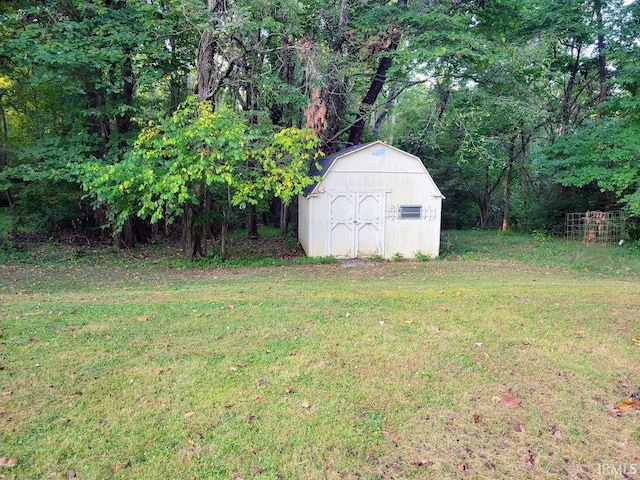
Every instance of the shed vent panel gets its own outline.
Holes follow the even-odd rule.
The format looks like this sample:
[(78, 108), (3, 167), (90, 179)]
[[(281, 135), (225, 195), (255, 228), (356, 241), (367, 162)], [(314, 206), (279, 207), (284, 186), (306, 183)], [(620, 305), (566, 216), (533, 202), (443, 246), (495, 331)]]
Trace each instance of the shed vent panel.
[(399, 216), (398, 214), (399, 219), (422, 219), (422, 205), (400, 205), (399, 208)]

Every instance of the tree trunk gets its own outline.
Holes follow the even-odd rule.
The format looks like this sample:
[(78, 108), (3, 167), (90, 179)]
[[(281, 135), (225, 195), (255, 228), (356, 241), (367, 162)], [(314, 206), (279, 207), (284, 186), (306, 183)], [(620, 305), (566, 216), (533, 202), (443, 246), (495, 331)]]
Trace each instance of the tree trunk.
[(213, 100), (213, 93), (211, 77), (212, 77), (212, 60), (216, 50), (215, 39), (210, 30), (206, 30), (202, 33), (198, 50), (197, 66), (196, 70), (198, 101)]
[(349, 79), (343, 72), (341, 67), (344, 58), (343, 47), (349, 21), (350, 0), (341, 0), (340, 5), (340, 15), (337, 30), (338, 34), (333, 40), (331, 44), (331, 57), (329, 61), (327, 81), (326, 87), (323, 92), (327, 109), (328, 138), (324, 143), (322, 150), (327, 154), (331, 154), (338, 150), (337, 139), (340, 134), (344, 119), (347, 103)]
[[(2, 104), (3, 98), (0, 92), (0, 130), (2, 135), (1, 139), (0, 150), (0, 172), (1, 172), (8, 167), (8, 129), (5, 110)], [(13, 208), (13, 197), (9, 189), (5, 189), (5, 193), (9, 206)]]
[[(122, 100), (122, 103), (128, 106), (132, 106), (134, 101), (135, 84), (136, 82), (130, 53), (126, 58), (124, 67), (122, 72), (123, 90), (120, 96)], [(127, 110), (124, 114), (116, 116), (115, 121), (116, 132), (121, 136), (132, 132), (131, 110)], [(126, 139), (119, 138), (119, 147), (126, 147), (127, 145)]]
[(223, 217), (221, 229), (221, 256), (224, 260), (228, 258), (228, 228), (229, 220), (231, 205), (231, 191), (230, 186), (227, 186), (227, 204), (223, 208)]
[(281, 200), (280, 213), (280, 233), (283, 237), (287, 235), (288, 227), (288, 210), (287, 205), (283, 202)]
[(513, 165), (515, 161), (516, 150), (515, 143), (517, 139), (517, 135), (511, 138), (509, 146), (509, 156), (506, 174), (505, 186), (504, 203), (502, 226), (502, 231), (506, 231), (509, 229), (510, 221), (510, 208), (511, 192), (513, 173)]
[(221, 227), (220, 246), (220, 254), (223, 260), (228, 258), (228, 218), (229, 214), (225, 206), (223, 209), (223, 218)]
[(1, 148), (0, 155), (0, 171), (4, 170), (8, 165), (8, 128), (6, 118), (5, 110), (2, 104), (3, 98), (2, 94), (0, 92), (0, 133), (2, 134), (0, 148)]
[[(2, 94), (0, 94), (0, 123), (2, 134), (2, 144), (0, 144), (0, 173), (9, 166), (9, 131), (7, 127), (7, 119), (2, 101)], [(7, 188), (4, 192), (10, 207), (13, 207), (13, 195), (11, 195), (11, 191)]]
[[(215, 37), (209, 28), (203, 32), (201, 36), (197, 54), (196, 76), (198, 101), (213, 101), (215, 93), (212, 83), (213, 69), (213, 60), (217, 46)], [(209, 226), (207, 225), (196, 226), (196, 212), (193, 206), (188, 206), (185, 210), (182, 219), (182, 237), (183, 253), (194, 258), (198, 258), (204, 256), (203, 245), (203, 237)], [(201, 204), (197, 206), (202, 208), (206, 213), (207, 203), (206, 186), (201, 186), (203, 195), (196, 195), (200, 200)], [(212, 14), (216, 6), (216, 0), (208, 0), (208, 12)]]
[(608, 98), (607, 77), (606, 61), (605, 52), (605, 47), (603, 31), (602, 2), (601, 0), (594, 0), (594, 6), (596, 18), (596, 24), (598, 32), (597, 37), (598, 64), (599, 72), (599, 93), (598, 102), (602, 103)]
[(120, 233), (116, 237), (116, 241), (118, 248), (123, 249), (129, 249), (135, 247), (135, 237), (132, 218), (128, 218), (125, 222)]
[(388, 90), (387, 100), (383, 109), (375, 118), (372, 131), (374, 138), (378, 137), (379, 133), (379, 129), (384, 121), (388, 121), (388, 119), (392, 110), (393, 99), (396, 97), (398, 91), (397, 87), (393, 87)]
[(202, 247), (202, 238), (200, 229), (195, 225), (194, 216), (194, 210), (192, 206), (185, 207), (185, 210), (182, 219), (182, 247), (184, 255), (193, 258), (199, 258), (203, 256)]
[(561, 109), (561, 126), (560, 135), (565, 135), (571, 121), (571, 112), (572, 96), (575, 86), (579, 69), (581, 50), (581, 45), (575, 46), (575, 42), (571, 49), (576, 51), (576, 56), (575, 61), (571, 66), (569, 79), (565, 87), (562, 100)]
[[(384, 52), (379, 60), (377, 68), (367, 92), (363, 98), (355, 121), (350, 129), (347, 144), (349, 146), (361, 143), (363, 133), (365, 125), (366, 119), (370, 114), (377, 98), (385, 83), (387, 78), (387, 74), (392, 65), (393, 61), (390, 56), (384, 55), (396, 51), (399, 45), (401, 36), (400, 32), (395, 30), (393, 25), (389, 25), (390, 32), (389, 45), (382, 51)], [(398, 0), (398, 5), (406, 8), (408, 0)]]
[[(350, 128), (349, 135), (347, 142), (348, 146), (359, 144), (361, 141), (366, 119), (372, 110), (372, 108), (386, 80), (386, 76), (388, 71), (392, 65), (392, 59), (389, 57), (382, 57), (379, 62), (378, 67), (374, 75), (370, 86), (362, 101), (358, 114), (354, 123)], [(397, 49), (400, 35), (396, 35), (392, 40), (392, 44), (387, 51), (393, 51)]]
[(486, 225), (486, 220), (488, 216), (488, 202), (486, 198), (482, 198), (477, 204), (478, 208), (478, 217), (476, 221), (476, 228), (484, 229)]
[(250, 204), (248, 207), (248, 213), (247, 211), (248, 219), (248, 231), (247, 235), (249, 239), (254, 239), (254, 240), (259, 238), (258, 229), (258, 223), (257, 210), (256, 205)]

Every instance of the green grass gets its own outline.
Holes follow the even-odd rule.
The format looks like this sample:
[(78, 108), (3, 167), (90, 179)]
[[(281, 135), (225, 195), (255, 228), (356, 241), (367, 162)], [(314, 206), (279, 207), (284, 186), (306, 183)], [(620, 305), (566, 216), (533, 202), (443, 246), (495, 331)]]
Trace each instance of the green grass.
[(509, 232), (481, 231), (454, 231), (443, 233), (443, 253), (448, 256), (480, 261), (494, 259), (511, 260), (541, 266), (558, 267), (578, 271), (590, 271), (600, 273), (635, 277), (640, 271), (640, 250), (637, 242), (628, 246), (589, 245), (550, 237)]
[[(638, 261), (631, 249), (595, 250), (511, 234), (456, 232), (450, 239), (456, 250), (442, 260), (377, 262), (350, 267), (334, 264), (294, 265), (213, 269), (202, 265), (166, 267), (175, 256), (169, 250), (95, 251), (69, 261), (51, 251), (51, 263), (22, 252), (0, 267), (0, 392), (0, 457), (17, 459), (16, 467), (0, 467), (3, 478), (65, 478), (74, 471), (78, 478), (346, 479), (503, 478), (526, 479), (611, 478), (601, 466), (640, 464), (640, 415), (634, 410), (612, 419), (607, 408), (640, 389), (639, 300)], [(520, 408), (509, 408), (494, 399), (508, 394), (523, 400)]]

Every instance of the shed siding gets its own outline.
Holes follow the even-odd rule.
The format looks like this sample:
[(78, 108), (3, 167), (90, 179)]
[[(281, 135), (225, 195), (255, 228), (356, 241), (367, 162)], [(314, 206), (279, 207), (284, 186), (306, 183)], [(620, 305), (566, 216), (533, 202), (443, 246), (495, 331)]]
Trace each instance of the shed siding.
[(298, 240), (306, 253), (311, 256), (319, 256), (315, 254), (308, 254), (311, 252), (310, 237), (310, 219), (311, 221), (310, 208), (311, 200), (303, 196), (299, 196), (298, 213)]
[[(322, 181), (308, 198), (300, 197), (299, 240), (309, 256), (331, 256), (329, 236), (329, 196), (338, 193), (375, 194), (377, 198), (382, 198), (383, 231), (381, 237), (384, 241), (379, 250), (382, 258), (392, 258), (397, 252), (405, 258), (414, 258), (417, 252), (427, 255), (437, 256), (439, 252), (440, 226), (442, 195), (419, 159), (381, 143), (376, 143), (371, 146), (338, 158), (325, 175)], [(422, 219), (398, 219), (400, 205), (420, 205), (422, 209)]]

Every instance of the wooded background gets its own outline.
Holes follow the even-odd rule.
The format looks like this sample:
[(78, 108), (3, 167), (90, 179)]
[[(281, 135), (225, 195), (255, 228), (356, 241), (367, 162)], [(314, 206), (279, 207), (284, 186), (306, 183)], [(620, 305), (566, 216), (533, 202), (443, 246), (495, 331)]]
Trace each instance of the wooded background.
[(279, 222), (284, 234), (297, 193), (312, 180), (305, 176), (320, 150), (326, 155), (353, 144), (380, 138), (421, 158), (444, 194), (444, 227), (486, 227), (561, 234), (565, 212), (623, 209), (631, 222), (630, 236), (639, 236), (632, 223), (640, 217), (640, 104), (637, 96), (640, 79), (640, 9), (636, 1), (606, 0), (128, 0), (17, 0), (0, 2), (0, 206), (11, 207), (16, 226), (59, 234), (76, 230), (94, 236), (116, 234), (119, 244), (129, 246), (155, 235), (180, 235), (186, 255), (206, 255), (206, 239), (225, 237), (226, 229), (245, 225), (254, 236), (259, 222)]

